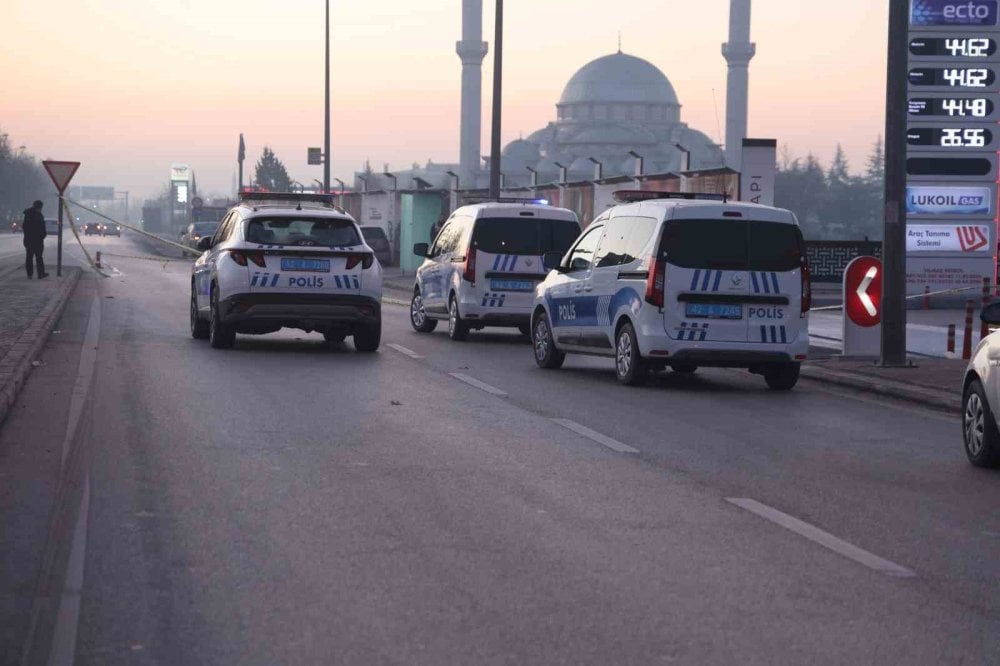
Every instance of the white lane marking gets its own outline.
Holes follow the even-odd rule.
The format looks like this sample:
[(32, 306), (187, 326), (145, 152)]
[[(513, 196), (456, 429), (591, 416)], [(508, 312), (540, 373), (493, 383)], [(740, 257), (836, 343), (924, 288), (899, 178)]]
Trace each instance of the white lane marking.
[(567, 419), (553, 418), (552, 421), (570, 430), (617, 452), (637, 454), (639, 450), (602, 434), (574, 421)]
[(387, 346), (391, 348), (404, 355), (414, 359), (420, 359), (424, 358), (423, 356), (418, 354), (412, 350), (400, 345), (393, 343), (387, 343)]
[(82, 347), (78, 370), (70, 401), (68, 422), (62, 449), (61, 468), (65, 465), (92, 382), (94, 376), (101, 323), (101, 301), (99, 295), (96, 291), (92, 302), (87, 329)]
[(507, 397), (508, 394), (502, 390), (480, 381), (468, 375), (461, 373), (449, 373), (450, 376), (486, 392), (501, 397)]
[(796, 533), (805, 538), (810, 540), (843, 556), (878, 572), (895, 577), (915, 577), (916, 573), (906, 568), (871, 553), (801, 520), (749, 498), (726, 498), (726, 501)]
[(90, 480), (88, 472), (84, 478), (82, 498), (73, 533), (65, 582), (59, 602), (53, 638), (48, 661), (48, 666), (71, 666), (75, 661), (75, 657), (83, 583), (90, 498)]

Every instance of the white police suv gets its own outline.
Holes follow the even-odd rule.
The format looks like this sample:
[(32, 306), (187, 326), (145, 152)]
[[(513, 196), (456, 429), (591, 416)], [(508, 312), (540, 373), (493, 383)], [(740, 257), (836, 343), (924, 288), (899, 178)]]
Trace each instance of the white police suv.
[(332, 196), (264, 193), (244, 193), (239, 204), (227, 213), (213, 236), (200, 239), (197, 248), (204, 251), (192, 267), (190, 325), (193, 338), (210, 339), (213, 348), (233, 347), (236, 334), (267, 334), (285, 327), (322, 332), (327, 341), (338, 342), (351, 335), (357, 351), (374, 352), (380, 344), (381, 322), (382, 269), (362, 237), (357, 224), (347, 213), (333, 206)]
[(693, 373), (699, 366), (742, 367), (763, 376), (771, 389), (791, 390), (808, 351), (809, 272), (802, 234), (791, 211), (725, 200), (724, 196), (630, 191), (615, 193), (617, 204), (592, 223), (564, 256), (545, 255), (546, 267), (553, 269), (536, 289), (532, 317), (532, 338), (536, 363), (543, 368), (560, 368), (567, 352), (613, 357), (619, 381), (633, 385), (643, 383), (651, 370), (670, 368), (679, 373)]
[(463, 341), (471, 329), (481, 329), (487, 326), (519, 327), (526, 336), (530, 333), (530, 321), (535, 288), (546, 276), (542, 256), (548, 252), (564, 253), (580, 232), (578, 219), (573, 211), (549, 206), (540, 202), (502, 200), (459, 207), (445, 222), (431, 247), (424, 243), (414, 245), (414, 254), (427, 257), (417, 271), (411, 304), (411, 324), (417, 332), (430, 332), (436, 328), (438, 320), (447, 320), (450, 339)]
[(1000, 414), (1000, 333), (996, 329), (1000, 324), (1000, 301), (984, 307), (980, 319), (991, 327), (992, 332), (980, 341), (967, 366), (963, 384), (962, 403), (962, 429), (965, 452), (970, 462), (977, 467), (1000, 467), (1000, 426), (997, 419)]

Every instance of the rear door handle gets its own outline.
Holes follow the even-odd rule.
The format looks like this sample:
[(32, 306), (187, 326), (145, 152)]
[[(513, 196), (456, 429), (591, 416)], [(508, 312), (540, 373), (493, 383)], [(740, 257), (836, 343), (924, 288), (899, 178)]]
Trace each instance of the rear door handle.
[(592, 285), (586, 285), (584, 288), (584, 290), (589, 292), (593, 289)]

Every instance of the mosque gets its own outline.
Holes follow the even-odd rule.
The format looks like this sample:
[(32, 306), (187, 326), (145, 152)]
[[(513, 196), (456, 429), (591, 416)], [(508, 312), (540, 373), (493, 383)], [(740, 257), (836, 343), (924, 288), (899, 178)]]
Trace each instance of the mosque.
[[(505, 188), (616, 177), (726, 167), (740, 168), (740, 150), (747, 127), (748, 67), (756, 48), (750, 41), (750, 0), (731, 0), (729, 40), (721, 49), (728, 66), (725, 148), (681, 120), (681, 102), (667, 76), (649, 61), (620, 51), (597, 58), (583, 66), (568, 80), (556, 105), (556, 117), (547, 126), (508, 144), (501, 153), (501, 173)], [(382, 189), (487, 189), (489, 182), (488, 157), (482, 155), (482, 62), (489, 48), (482, 40), (482, 0), (462, 0), (462, 39), (455, 47), (462, 64), (460, 162), (456, 164), (429, 163), (391, 174), (369, 170), (356, 174), (356, 188), (363, 191)]]

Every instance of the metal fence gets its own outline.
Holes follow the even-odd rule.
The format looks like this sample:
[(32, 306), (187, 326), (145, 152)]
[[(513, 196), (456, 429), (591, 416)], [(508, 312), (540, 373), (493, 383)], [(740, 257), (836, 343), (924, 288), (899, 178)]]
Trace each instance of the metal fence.
[(844, 271), (849, 262), (859, 256), (874, 256), (881, 259), (882, 255), (882, 243), (877, 241), (807, 241), (807, 254), (810, 266), (812, 281), (816, 283), (838, 283), (842, 281)]

